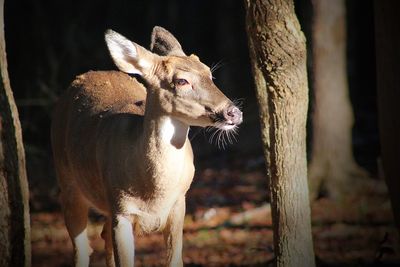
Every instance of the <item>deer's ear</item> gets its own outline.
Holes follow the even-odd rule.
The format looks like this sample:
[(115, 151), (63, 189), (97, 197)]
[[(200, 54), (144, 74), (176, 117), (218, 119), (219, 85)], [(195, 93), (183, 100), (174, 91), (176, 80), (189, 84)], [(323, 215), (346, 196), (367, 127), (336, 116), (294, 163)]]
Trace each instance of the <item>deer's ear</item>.
[(157, 54), (161, 56), (185, 56), (185, 53), (184, 53), (180, 44), (178, 41), (170, 32), (163, 28), (159, 26), (155, 26), (153, 29), (151, 36), (151, 41), (150, 48), (152, 52)]
[(151, 68), (157, 56), (152, 53), (141, 46), (129, 40), (123, 36), (118, 33), (108, 29), (105, 33), (105, 40), (111, 56), (114, 62), (119, 69), (124, 72), (133, 74), (137, 74), (142, 75), (147, 73)]

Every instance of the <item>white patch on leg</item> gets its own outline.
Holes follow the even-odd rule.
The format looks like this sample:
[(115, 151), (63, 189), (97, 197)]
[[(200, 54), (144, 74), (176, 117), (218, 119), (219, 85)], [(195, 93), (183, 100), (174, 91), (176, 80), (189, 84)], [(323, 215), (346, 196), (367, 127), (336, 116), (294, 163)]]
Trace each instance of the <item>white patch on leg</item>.
[(84, 231), (83, 231), (74, 238), (74, 243), (76, 252), (75, 255), (75, 260), (76, 266), (82, 267), (87, 266), (89, 266), (89, 262), (90, 256), (93, 250), (92, 249), (89, 244), (89, 242), (87, 234), (87, 230), (86, 227)]
[(116, 247), (118, 254), (121, 266), (134, 266), (134, 239), (132, 227), (132, 223), (126, 218), (122, 216), (117, 216), (117, 220), (118, 222), (114, 229)]

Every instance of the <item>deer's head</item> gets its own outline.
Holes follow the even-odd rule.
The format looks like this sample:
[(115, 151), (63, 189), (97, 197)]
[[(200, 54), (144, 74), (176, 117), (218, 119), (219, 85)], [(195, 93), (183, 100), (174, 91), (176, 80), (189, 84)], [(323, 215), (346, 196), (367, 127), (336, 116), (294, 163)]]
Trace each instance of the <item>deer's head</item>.
[(193, 55), (187, 56), (183, 51), (180, 44), (172, 34), (160, 27), (155, 27), (152, 34), (151, 48), (152, 52), (118, 34), (112, 30), (108, 30), (105, 35), (106, 42), (111, 55), (115, 63), (120, 70), (127, 73), (140, 75), (144, 80), (149, 95), (154, 101), (148, 102), (147, 105), (152, 105), (153, 112), (159, 112), (159, 115), (165, 115), (173, 117), (188, 125), (205, 127), (210, 126), (216, 127), (222, 130), (230, 130), (236, 128), (242, 121), (242, 112), (214, 84), (210, 68), (201, 62), (197, 56)]

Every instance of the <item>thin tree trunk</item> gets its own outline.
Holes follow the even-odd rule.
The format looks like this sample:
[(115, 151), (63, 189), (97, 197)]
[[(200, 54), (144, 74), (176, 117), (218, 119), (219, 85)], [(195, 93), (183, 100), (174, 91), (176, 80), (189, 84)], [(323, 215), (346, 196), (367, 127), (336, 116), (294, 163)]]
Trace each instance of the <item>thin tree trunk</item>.
[(400, 2), (395, 0), (389, 1), (374, 1), (375, 17), (375, 34), (376, 52), (377, 74), (378, 104), (380, 139), (381, 146), (382, 164), (395, 218), (398, 230), (400, 231), (400, 107), (399, 103), (400, 95), (400, 77), (399, 73), (400, 67), (400, 17), (398, 13), (400, 9)]
[(272, 216), (274, 232), (274, 244), (277, 266), (315, 266), (314, 254), (312, 240), (310, 210), (307, 179), (306, 144), (306, 122), (308, 102), (308, 89), (306, 67), (306, 52), (305, 39), (294, 11), (293, 1), (275, 0), (246, 0), (245, 4), (247, 12), (246, 19), (250, 46), (255, 50), (252, 59), (256, 59), (266, 83), (267, 101), (264, 92), (256, 96), (268, 102), (269, 126), (269, 148), (265, 146), (266, 154), (269, 160)]
[(31, 262), (30, 239), (30, 229), (28, 195), (28, 187), (25, 166), (25, 158), (20, 123), (18, 117), (18, 113), (10, 86), (7, 69), (7, 65), (5, 49), (4, 24), (4, 0), (0, 0), (0, 70), (1, 74), (0, 91), (0, 266), (20, 267), (21, 266), (30, 266)]
[(355, 178), (367, 176), (366, 172), (357, 165), (354, 159), (352, 149), (352, 139), (353, 113), (349, 97), (346, 64), (346, 17), (344, 0), (312, 0), (314, 10), (313, 29), (312, 35), (313, 39), (313, 69), (315, 102), (312, 119), (313, 123), (312, 156), (309, 167), (310, 196), (312, 200), (316, 198), (322, 185), (332, 199), (339, 199), (354, 188), (349, 186)]

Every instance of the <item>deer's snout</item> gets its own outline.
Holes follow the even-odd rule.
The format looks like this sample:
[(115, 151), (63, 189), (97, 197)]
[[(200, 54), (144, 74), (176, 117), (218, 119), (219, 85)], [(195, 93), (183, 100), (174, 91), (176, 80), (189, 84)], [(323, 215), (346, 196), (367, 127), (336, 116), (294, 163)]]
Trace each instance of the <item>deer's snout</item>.
[(241, 111), (240, 110), (240, 109), (233, 105), (231, 105), (223, 111), (223, 114), (224, 118), (228, 124), (237, 125), (241, 124), (243, 120), (243, 116)]

